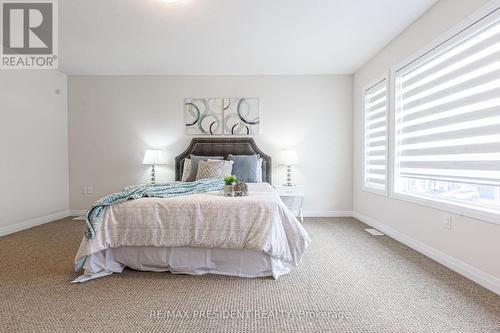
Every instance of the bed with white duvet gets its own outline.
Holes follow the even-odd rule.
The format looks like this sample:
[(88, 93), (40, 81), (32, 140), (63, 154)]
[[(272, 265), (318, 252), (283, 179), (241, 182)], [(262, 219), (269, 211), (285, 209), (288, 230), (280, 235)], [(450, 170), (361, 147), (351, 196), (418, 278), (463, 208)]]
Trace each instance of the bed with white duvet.
[(228, 197), (221, 195), (220, 191), (191, 194), (168, 198), (158, 198), (150, 197), (127, 201), (111, 205), (105, 209), (94, 237), (90, 239), (84, 237), (75, 258), (75, 265), (83, 263), (83, 274), (72, 282), (83, 282), (115, 273), (120, 273), (127, 267), (135, 270), (200, 275), (210, 273), (251, 278), (270, 276), (277, 278), (288, 273), (298, 265), (311, 240), (301, 224), (281, 200), (274, 188), (267, 182), (248, 183), (248, 196), (240, 197)]
[(89, 240), (84, 237), (74, 261), (85, 257), (84, 273), (73, 282), (82, 282), (99, 277), (122, 272), (125, 266), (135, 270), (178, 273), (199, 275), (209, 273), (248, 277), (259, 277), (270, 276), (277, 278), (298, 265), (310, 241), (308, 234), (300, 223), (280, 199), (275, 190), (267, 183), (249, 184), (249, 195), (245, 197), (226, 197), (217, 192), (212, 192), (188, 195), (171, 198), (144, 198), (128, 201), (110, 206), (106, 209), (95, 237)]

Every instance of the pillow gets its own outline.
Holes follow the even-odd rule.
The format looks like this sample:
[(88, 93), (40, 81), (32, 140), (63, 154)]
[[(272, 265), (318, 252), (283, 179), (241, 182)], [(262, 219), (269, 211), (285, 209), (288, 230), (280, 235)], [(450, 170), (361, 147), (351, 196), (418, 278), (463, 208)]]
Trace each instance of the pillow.
[(213, 160), (223, 160), (223, 156), (203, 156), (191, 155), (191, 167), (189, 175), (186, 180), (188, 182), (194, 181), (196, 178), (197, 173), (198, 169), (198, 165), (200, 161), (206, 161), (210, 159)]
[(204, 179), (208, 178), (217, 177), (222, 177), (225, 164), (225, 161), (217, 160), (210, 160), (206, 161), (199, 161), (198, 169), (196, 177), (196, 180)]
[(256, 182), (259, 183), (263, 182), (262, 175), (262, 169), (263, 159), (261, 158), (259, 158), (257, 162), (256, 178)]
[(257, 155), (229, 155), (228, 160), (234, 161), (232, 174), (236, 176), (240, 181), (255, 183), (257, 180)]
[(232, 171), (234, 162), (232, 161), (223, 161), (225, 162), (223, 170), (223, 172), (222, 176), (225, 177), (230, 176), (232, 175)]
[(189, 159), (185, 159), (184, 161), (182, 177), (181, 176), (181, 181), (183, 182), (187, 182), (187, 180), (190, 174), (191, 170), (191, 160)]

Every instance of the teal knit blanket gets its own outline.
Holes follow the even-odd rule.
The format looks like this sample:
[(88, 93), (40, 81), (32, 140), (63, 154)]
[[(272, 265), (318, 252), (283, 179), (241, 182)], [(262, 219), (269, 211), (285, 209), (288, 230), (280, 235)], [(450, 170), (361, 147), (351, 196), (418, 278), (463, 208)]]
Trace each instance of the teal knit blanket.
[(106, 208), (114, 204), (146, 197), (155, 197), (166, 198), (192, 194), (221, 190), (224, 184), (223, 178), (212, 178), (204, 179), (192, 182), (174, 182), (162, 184), (148, 185), (136, 185), (127, 187), (121, 191), (107, 196), (94, 203), (88, 211), (86, 217), (86, 224), (85, 237), (89, 240), (94, 238)]

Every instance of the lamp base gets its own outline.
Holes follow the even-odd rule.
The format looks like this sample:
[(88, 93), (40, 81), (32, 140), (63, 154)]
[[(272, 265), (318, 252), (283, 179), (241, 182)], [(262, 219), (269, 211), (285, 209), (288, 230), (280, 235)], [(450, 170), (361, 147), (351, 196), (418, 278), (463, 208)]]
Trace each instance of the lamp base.
[(151, 183), (149, 184), (154, 185), (155, 185), (155, 167), (156, 166), (152, 165), (151, 176)]
[(287, 165), (286, 168), (287, 168), (286, 173), (286, 183), (282, 185), (284, 186), (294, 186), (296, 185), (292, 183), (292, 167), (291, 165)]

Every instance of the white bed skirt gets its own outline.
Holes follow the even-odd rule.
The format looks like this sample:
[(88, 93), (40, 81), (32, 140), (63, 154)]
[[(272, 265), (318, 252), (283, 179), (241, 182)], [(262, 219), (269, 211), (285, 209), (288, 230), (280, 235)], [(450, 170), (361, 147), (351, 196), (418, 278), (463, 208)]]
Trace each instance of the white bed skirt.
[(107, 249), (88, 257), (84, 265), (84, 274), (73, 281), (72, 283), (83, 282), (115, 273), (121, 273), (125, 267), (140, 271), (169, 272), (176, 274), (202, 275), (210, 273), (250, 278), (271, 276), (276, 279), (281, 276), (290, 272), (291, 268), (279, 260), (257, 251), (242, 249), (218, 249), (179, 247), (166, 248), (148, 247), (123, 247)]

